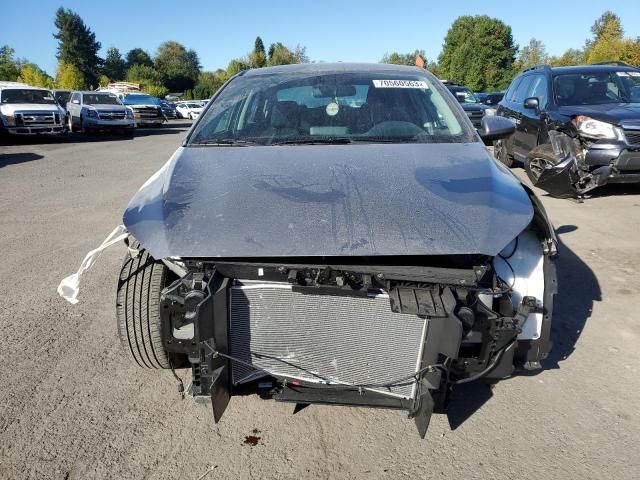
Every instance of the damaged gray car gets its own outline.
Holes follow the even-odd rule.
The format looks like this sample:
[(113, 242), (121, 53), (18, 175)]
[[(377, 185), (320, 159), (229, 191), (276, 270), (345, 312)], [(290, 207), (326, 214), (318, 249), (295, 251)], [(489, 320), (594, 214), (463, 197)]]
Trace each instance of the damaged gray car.
[(603, 185), (617, 183), (640, 183), (640, 70), (620, 62), (610, 62), (605, 64), (564, 67), (551, 67), (547, 65), (537, 65), (526, 70), (514, 80), (499, 105), (497, 115), (513, 119), (517, 126), (515, 134), (508, 139), (495, 142), (495, 156), (508, 167), (516, 159), (522, 161), (528, 176), (534, 185), (557, 197), (582, 196)]
[(553, 297), (556, 292), (556, 236), (540, 202), (508, 169), (492, 158), (484, 144), (513, 134), (512, 121), (487, 116), (477, 132), (451, 93), (431, 74), (420, 68), (377, 64), (310, 64), (266, 68), (239, 73), (219, 90), (173, 156), (133, 197), (123, 217), (130, 247), (118, 281), (117, 316), (119, 334), (124, 347), (141, 367), (165, 369), (191, 368), (190, 396), (211, 400), (215, 422), (219, 421), (232, 396), (249, 394), (295, 404), (297, 410), (310, 404), (348, 405), (405, 410), (424, 438), (432, 413), (445, 411), (454, 386), (479, 379), (493, 381), (537, 369), (549, 352)]

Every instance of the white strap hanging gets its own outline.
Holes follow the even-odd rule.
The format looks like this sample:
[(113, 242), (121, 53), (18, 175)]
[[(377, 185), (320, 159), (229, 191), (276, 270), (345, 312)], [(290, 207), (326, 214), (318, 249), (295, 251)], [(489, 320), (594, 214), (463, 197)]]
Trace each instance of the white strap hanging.
[(107, 248), (127, 238), (128, 234), (127, 228), (121, 225), (112, 231), (110, 235), (105, 239), (99, 247), (87, 253), (80, 266), (77, 272), (63, 279), (57, 289), (59, 295), (72, 304), (78, 303), (79, 286), (81, 277), (86, 271), (90, 269), (102, 252)]

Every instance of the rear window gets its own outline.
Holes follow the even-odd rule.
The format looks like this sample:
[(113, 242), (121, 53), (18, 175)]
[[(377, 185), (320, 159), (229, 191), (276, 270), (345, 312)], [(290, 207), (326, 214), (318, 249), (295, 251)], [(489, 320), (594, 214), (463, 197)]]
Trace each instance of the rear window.
[(361, 142), (403, 143), (470, 142), (477, 138), (457, 106), (451, 102), (443, 87), (429, 77), (418, 73), (342, 73), (288, 73), (239, 76), (220, 92), (196, 126), (188, 142), (189, 145), (240, 142), (262, 145), (285, 143), (304, 143), (340, 141), (344, 143)]

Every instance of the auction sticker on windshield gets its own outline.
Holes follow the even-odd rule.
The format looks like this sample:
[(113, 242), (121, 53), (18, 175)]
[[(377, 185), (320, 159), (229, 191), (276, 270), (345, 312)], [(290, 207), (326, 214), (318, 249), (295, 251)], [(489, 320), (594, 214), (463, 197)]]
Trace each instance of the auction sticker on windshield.
[(375, 88), (406, 88), (425, 89), (429, 89), (428, 85), (425, 81), (411, 80), (372, 80), (373, 84)]

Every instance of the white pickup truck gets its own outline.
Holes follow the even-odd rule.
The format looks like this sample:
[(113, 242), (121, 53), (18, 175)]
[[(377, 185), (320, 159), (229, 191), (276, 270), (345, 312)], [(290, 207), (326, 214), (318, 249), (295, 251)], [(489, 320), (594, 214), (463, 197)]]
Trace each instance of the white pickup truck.
[(15, 82), (0, 82), (0, 131), (12, 134), (22, 135), (37, 134), (59, 135), (66, 134), (65, 111), (56, 101), (52, 92), (46, 89), (30, 86), (26, 84)]

